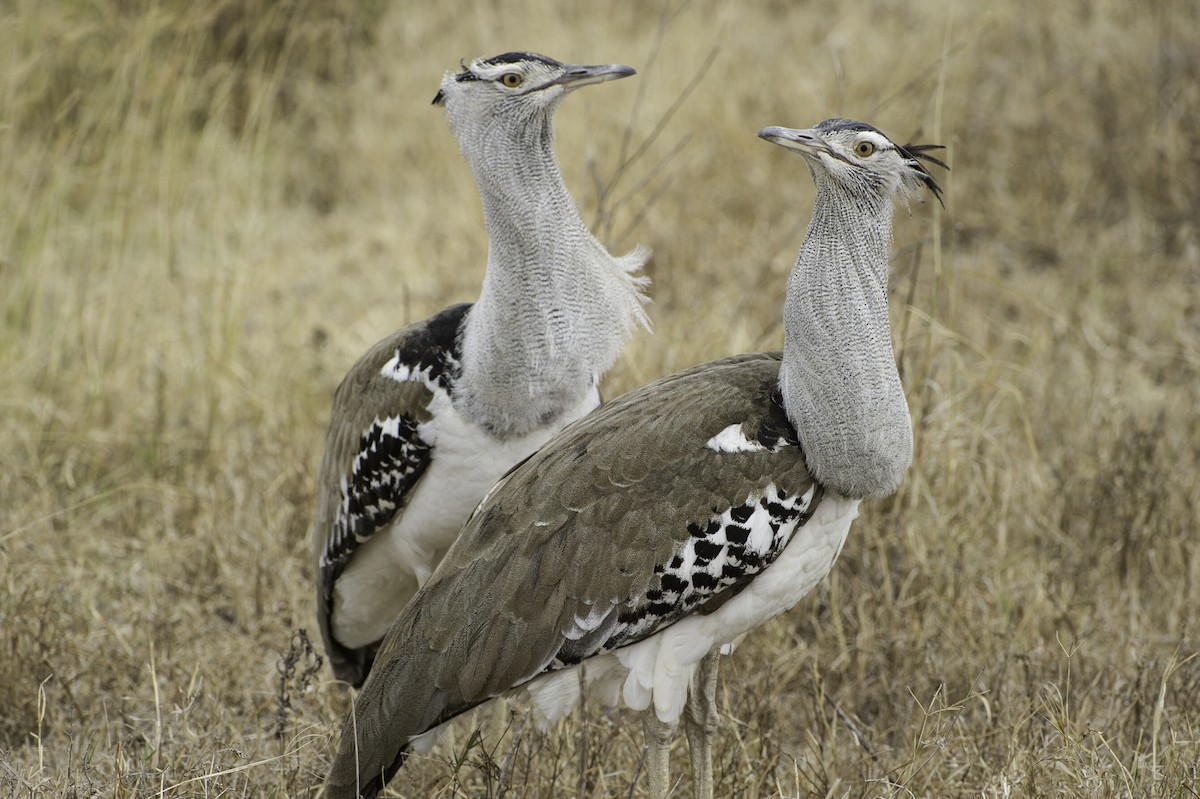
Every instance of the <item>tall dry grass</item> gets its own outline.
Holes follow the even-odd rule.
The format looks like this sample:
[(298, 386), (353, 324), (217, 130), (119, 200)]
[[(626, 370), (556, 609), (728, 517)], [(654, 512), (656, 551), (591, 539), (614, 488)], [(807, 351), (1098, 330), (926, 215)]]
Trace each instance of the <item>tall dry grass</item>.
[[(830, 578), (796, 610), (758, 632), (723, 666), (720, 796), (1196, 796), (1200, 758), (1197, 517), (1200, 510), (1200, 7), (1191, 0), (1010, 4), (709, 2), (561, 7), (545, 0), (463, 4), (138, 1), (0, 5), (0, 683), (0, 785), (8, 796), (312, 796), (348, 700), (306, 645), (312, 614), (306, 531), (331, 390), (357, 353), (395, 327), (477, 293), (486, 250), (473, 183), (431, 98), (442, 73), (462, 59), (521, 47), (576, 61), (632, 63), (640, 76), (570, 97), (557, 118), (566, 181), (613, 249), (651, 245), (655, 333), (634, 340), (606, 386), (611, 395), (693, 362), (780, 343), (780, 293), (811, 204), (810, 180), (799, 161), (753, 138), (764, 124), (805, 126), (835, 114), (869, 120), (895, 136), (948, 143), (947, 204), (899, 212), (893, 264), (893, 325), (914, 418), (918, 458), (898, 495), (867, 506)], [(451, 746), (406, 768), (394, 787), (402, 796), (627, 796), (640, 758), (640, 733), (624, 715), (590, 707), (545, 736), (516, 719), (505, 741), (480, 744), (464, 723)]]

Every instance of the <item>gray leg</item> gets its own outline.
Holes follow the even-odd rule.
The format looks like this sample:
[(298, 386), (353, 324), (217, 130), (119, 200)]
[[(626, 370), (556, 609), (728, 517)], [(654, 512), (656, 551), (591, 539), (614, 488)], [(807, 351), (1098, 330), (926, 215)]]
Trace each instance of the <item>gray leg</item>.
[(716, 693), (719, 658), (719, 650), (713, 650), (701, 661), (691, 685), (684, 715), (685, 731), (689, 744), (691, 759), (694, 791), (696, 799), (713, 799), (714, 794), (712, 758), (712, 740), (718, 728), (719, 720), (716, 704)]
[(652, 705), (641, 713), (647, 744), (645, 766), (648, 776), (651, 798), (656, 799), (666, 799), (670, 788), (669, 761), (669, 749), (675, 730), (675, 725), (659, 720)]

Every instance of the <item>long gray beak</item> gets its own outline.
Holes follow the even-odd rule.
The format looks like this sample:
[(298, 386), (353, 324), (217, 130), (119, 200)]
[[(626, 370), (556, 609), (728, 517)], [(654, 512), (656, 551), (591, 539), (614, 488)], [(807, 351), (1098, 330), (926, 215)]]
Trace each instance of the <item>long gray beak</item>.
[(636, 74), (636, 70), (629, 66), (617, 64), (593, 65), (579, 65), (569, 64), (561, 77), (539, 88), (546, 88), (553, 85), (561, 85), (571, 90), (585, 86), (626, 77)]
[(775, 126), (760, 129), (757, 133), (758, 137), (808, 156), (815, 156), (819, 153), (829, 153), (828, 148), (818, 135), (814, 129), (794, 129)]

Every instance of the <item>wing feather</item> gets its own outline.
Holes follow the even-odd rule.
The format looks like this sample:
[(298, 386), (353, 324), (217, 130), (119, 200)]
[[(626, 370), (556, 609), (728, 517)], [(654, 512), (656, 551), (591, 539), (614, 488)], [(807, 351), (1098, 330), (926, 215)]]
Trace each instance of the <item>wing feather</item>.
[[(665, 613), (641, 625), (630, 622), (664, 593), (664, 570), (715, 517), (728, 516), (774, 486), (775, 498), (809, 498), (801, 513), (810, 514), (821, 499), (777, 396), (779, 353), (758, 353), (717, 361), (668, 377), (616, 399), (571, 426), (503, 479), (475, 512), (442, 563), (386, 636), (376, 662), (388, 664), (386, 672), (371, 675), (357, 701), (359, 752), (348, 729), (330, 776), (330, 786), (353, 779), (356, 757), (364, 774), (390, 774), (400, 765), (410, 737), (546, 671), (586, 657), (606, 647), (623, 646), (650, 635), (680, 617)], [(744, 580), (717, 580), (696, 592), (684, 612), (698, 612), (744, 587)], [(732, 424), (764, 444), (744, 451), (722, 451), (707, 444)], [(594, 629), (581, 631), (580, 618)]]
[(430, 419), (429, 407), (436, 390), (447, 391), (457, 363), (457, 332), (469, 305), (453, 306), (432, 317), (402, 329), (377, 343), (352, 366), (335, 393), (318, 484), (317, 506), (312, 535), (313, 554), (316, 565), (318, 622), (335, 675), (356, 684), (362, 681), (369, 652), (347, 650), (335, 640), (331, 628), (333, 585), (362, 543), (400, 519), (410, 497), (434, 455), (433, 443), (422, 438), (418, 426)]

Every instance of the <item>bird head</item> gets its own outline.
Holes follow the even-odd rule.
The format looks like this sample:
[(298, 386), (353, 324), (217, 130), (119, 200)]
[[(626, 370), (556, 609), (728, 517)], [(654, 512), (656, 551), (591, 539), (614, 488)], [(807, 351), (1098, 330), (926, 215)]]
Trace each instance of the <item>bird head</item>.
[(943, 149), (941, 145), (897, 145), (876, 128), (865, 123), (842, 119), (828, 119), (806, 130), (777, 127), (763, 128), (757, 136), (799, 153), (803, 156), (818, 182), (824, 176), (851, 194), (874, 200), (889, 200), (898, 194), (905, 200), (909, 196), (919, 197), (919, 187), (927, 187), (941, 203), (941, 188), (922, 161), (949, 169), (944, 162), (928, 154), (928, 150)]
[(498, 122), (518, 128), (537, 122), (547, 123), (558, 103), (567, 93), (584, 86), (625, 77), (637, 73), (633, 68), (618, 64), (588, 65), (565, 64), (545, 56), (528, 52), (510, 52), (488, 58), (478, 58), (457, 72), (447, 72), (432, 104), (444, 107), (453, 130), (462, 138), (476, 131), (491, 130)]

